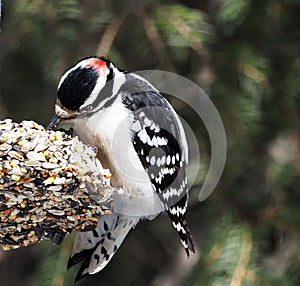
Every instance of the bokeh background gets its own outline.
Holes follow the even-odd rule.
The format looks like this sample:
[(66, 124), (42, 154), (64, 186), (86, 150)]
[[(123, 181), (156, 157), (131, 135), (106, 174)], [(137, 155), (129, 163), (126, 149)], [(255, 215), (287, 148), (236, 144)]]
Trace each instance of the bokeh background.
[[(167, 70), (191, 79), (207, 92), (222, 117), (227, 137), (227, 159), (223, 176), (213, 194), (204, 202), (198, 202), (198, 196), (210, 158), (210, 143), (203, 123), (188, 108), (174, 101), (176, 109), (192, 128), (200, 143), (201, 165), (195, 186), (191, 189), (189, 219), (198, 252), (188, 261), (175, 233), (166, 216), (161, 216), (154, 221), (141, 223), (128, 237), (109, 265), (99, 274), (86, 278), (76, 285), (151, 285), (155, 286), (180, 285), (198, 286), (207, 285), (233, 286), (276, 285), (295, 286), (300, 284), (300, 117), (300, 1), (282, 0), (249, 1), (245, 0), (180, 1), (96, 0), (11, 0), (3, 2), (0, 41), (0, 118), (11, 118), (15, 121), (31, 119), (46, 125), (52, 114), (57, 84), (63, 72), (83, 57), (94, 54), (108, 56), (117, 66), (130, 71), (152, 69)], [(42, 285), (53, 286), (72, 285), (77, 269), (66, 271), (66, 265), (73, 239), (71, 234), (59, 248), (46, 241), (27, 248), (9, 252), (0, 251), (0, 285)]]

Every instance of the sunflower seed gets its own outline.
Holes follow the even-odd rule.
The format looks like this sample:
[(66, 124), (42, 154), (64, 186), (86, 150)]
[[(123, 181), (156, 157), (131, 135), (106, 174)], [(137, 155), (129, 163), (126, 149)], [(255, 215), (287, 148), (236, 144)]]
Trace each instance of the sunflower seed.
[(14, 158), (18, 160), (23, 161), (24, 159), (24, 157), (22, 155), (15, 151), (9, 151), (8, 154), (11, 158)]
[(38, 143), (34, 150), (35, 152), (39, 152), (44, 150), (46, 149), (50, 146), (51, 142), (49, 141), (43, 141), (39, 143)]
[(37, 153), (34, 151), (29, 151), (26, 155), (29, 160), (36, 161), (46, 161), (46, 159), (44, 155), (39, 153)]
[(59, 165), (57, 164), (46, 162), (47, 163), (42, 163), (42, 167), (45, 169), (54, 169), (59, 167)]
[(40, 167), (41, 165), (41, 163), (37, 161), (33, 160), (28, 160), (24, 162), (25, 164), (25, 166), (30, 167)]
[(62, 216), (66, 213), (62, 210), (50, 209), (47, 211), (51, 214), (59, 216)]

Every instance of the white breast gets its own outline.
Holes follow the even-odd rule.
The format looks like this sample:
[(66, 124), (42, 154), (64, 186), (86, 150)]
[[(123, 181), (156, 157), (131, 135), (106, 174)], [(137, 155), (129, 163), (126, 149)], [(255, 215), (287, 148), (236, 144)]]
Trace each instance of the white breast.
[(146, 216), (158, 214), (163, 211), (163, 206), (155, 192), (147, 174), (142, 165), (134, 149), (131, 139), (130, 129), (132, 116), (124, 106), (119, 96), (114, 103), (108, 108), (102, 111), (97, 112), (90, 117), (76, 120), (73, 128), (81, 140), (88, 144), (94, 145), (98, 148), (100, 161), (109, 168), (112, 174), (111, 182), (114, 187), (120, 187), (125, 192), (115, 199), (114, 207), (114, 211), (120, 213), (132, 216)]

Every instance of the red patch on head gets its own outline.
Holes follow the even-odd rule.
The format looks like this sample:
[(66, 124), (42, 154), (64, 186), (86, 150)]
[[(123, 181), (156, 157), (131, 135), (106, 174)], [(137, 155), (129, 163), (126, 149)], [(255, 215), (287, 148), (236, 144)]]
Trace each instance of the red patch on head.
[(108, 70), (106, 62), (100, 59), (96, 58), (88, 58), (90, 59), (86, 59), (86, 67), (90, 67), (92, 68), (100, 74)]

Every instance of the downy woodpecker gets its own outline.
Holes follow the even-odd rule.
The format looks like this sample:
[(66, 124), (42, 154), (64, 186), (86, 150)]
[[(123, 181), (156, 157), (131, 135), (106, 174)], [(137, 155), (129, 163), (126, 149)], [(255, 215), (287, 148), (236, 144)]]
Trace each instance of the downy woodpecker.
[(49, 128), (56, 126), (59, 122), (66, 121), (72, 124), (74, 131), (84, 143), (98, 147), (98, 156), (104, 167), (109, 168), (112, 174), (111, 185), (124, 191), (114, 198), (114, 213), (100, 216), (96, 230), (78, 233), (68, 264), (68, 268), (82, 261), (76, 280), (81, 279), (84, 275), (97, 273), (106, 266), (130, 230), (136, 226), (142, 219), (153, 219), (164, 210), (168, 215), (179, 237), (188, 257), (194, 250), (193, 240), (188, 228), (186, 218), (188, 194), (187, 179), (185, 168), (188, 161), (188, 149), (184, 131), (178, 116), (173, 108), (154, 86), (145, 79), (136, 74), (121, 70), (116, 67), (107, 59), (95, 56), (86, 58), (80, 61), (63, 75), (58, 86), (55, 113), (49, 124)]

